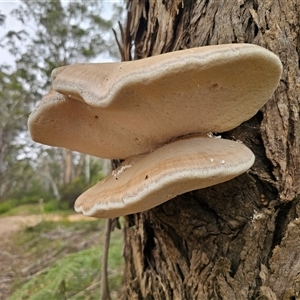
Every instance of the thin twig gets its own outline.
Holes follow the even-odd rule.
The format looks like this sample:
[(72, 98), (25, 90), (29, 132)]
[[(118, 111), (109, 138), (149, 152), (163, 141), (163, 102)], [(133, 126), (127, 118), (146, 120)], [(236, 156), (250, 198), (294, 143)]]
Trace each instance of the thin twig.
[(115, 40), (117, 44), (119, 52), (121, 56), (121, 61), (124, 61), (124, 51), (118, 39), (118, 37), (116, 31), (112, 28), (113, 33), (115, 38)]
[(107, 219), (106, 223), (105, 234), (105, 238), (104, 249), (102, 259), (102, 264), (101, 283), (101, 288), (100, 299), (103, 300), (111, 300), (109, 288), (108, 283), (108, 274), (107, 270), (108, 266), (108, 257), (110, 240), (112, 221), (112, 219)]

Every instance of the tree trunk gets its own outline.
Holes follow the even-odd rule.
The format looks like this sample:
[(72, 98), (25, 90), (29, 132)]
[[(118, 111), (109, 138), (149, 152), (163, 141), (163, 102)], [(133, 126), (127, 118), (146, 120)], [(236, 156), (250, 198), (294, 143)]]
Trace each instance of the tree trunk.
[(64, 185), (68, 184), (69, 183), (73, 180), (74, 176), (74, 167), (73, 163), (72, 150), (66, 149), (64, 147), (63, 151), (64, 167), (63, 181)]
[(138, 0), (131, 0), (128, 6), (129, 14), (123, 37), (123, 59), (130, 59), (132, 51), (136, 59), (182, 49), (214, 44), (237, 43), (252, 43), (265, 47), (280, 56), (284, 69), (280, 84), (274, 95), (257, 115), (234, 130), (221, 135), (225, 138), (242, 141), (256, 154), (256, 162), (250, 171), (231, 181), (208, 188), (187, 193), (149, 211), (125, 217), (125, 272), (119, 299), (243, 299), (300, 299), (300, 204), (299, 200), (300, 178), (299, 70), (300, 38), (299, 34), (300, 6), (299, 0), (237, 0), (233, 1), (213, 0)]
[(43, 173), (45, 177), (48, 182), (51, 189), (54, 197), (56, 198), (54, 199), (60, 200), (61, 197), (56, 183), (51, 175), (51, 173), (49, 169), (49, 165), (50, 164), (46, 163), (43, 170)]

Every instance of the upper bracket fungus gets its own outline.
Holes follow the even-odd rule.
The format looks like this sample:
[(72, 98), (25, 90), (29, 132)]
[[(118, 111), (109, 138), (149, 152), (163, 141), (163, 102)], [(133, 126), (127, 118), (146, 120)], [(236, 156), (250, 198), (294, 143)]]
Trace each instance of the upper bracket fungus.
[(125, 159), (123, 165), (113, 174), (83, 194), (75, 203), (76, 210), (88, 215), (99, 217), (114, 217), (146, 210), (185, 192), (226, 181), (248, 170), (253, 163), (254, 157), (250, 150), (241, 144), (230, 141), (212, 139), (202, 136), (208, 132), (224, 132), (236, 127), (253, 116), (272, 95), (279, 82), (282, 70), (281, 62), (276, 55), (261, 47), (248, 44), (231, 44), (229, 45), (208, 46), (173, 52), (132, 62), (89, 64), (80, 64), (57, 68), (52, 73), (52, 88), (31, 114), (28, 123), (33, 140), (49, 145), (64, 147), (104, 158), (117, 159)]

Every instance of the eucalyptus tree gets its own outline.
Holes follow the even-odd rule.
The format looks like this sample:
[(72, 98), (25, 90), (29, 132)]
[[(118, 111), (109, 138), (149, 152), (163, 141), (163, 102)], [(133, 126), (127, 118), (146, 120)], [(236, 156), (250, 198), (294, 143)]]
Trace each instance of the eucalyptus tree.
[[(101, 55), (107, 58), (116, 58), (117, 53), (111, 29), (113, 21), (103, 18), (103, 14), (113, 13), (112, 9), (109, 13), (101, 1), (78, 1), (64, 2), (59, 0), (41, 1), (22, 0), (18, 8), (12, 11), (12, 16), (22, 24), (22, 29), (18, 31), (8, 31), (3, 41), (5, 46), (15, 58), (16, 67), (18, 71), (19, 81), (22, 85), (26, 96), (26, 107), (32, 108), (35, 103), (40, 100), (51, 83), (51, 71), (55, 68), (64, 65), (85, 62), (95, 60)], [(61, 168), (61, 175), (53, 174), (54, 178), (46, 171), (52, 169), (47, 166), (49, 160), (43, 159), (43, 153), (45, 148), (34, 145), (36, 162), (46, 166), (40, 168), (44, 171), (45, 177), (51, 179), (51, 184), (69, 183), (78, 171), (74, 171), (74, 164), (80, 155), (67, 150), (57, 150), (57, 154), (61, 156), (61, 160), (55, 161)], [(82, 166), (81, 162), (78, 166)]]
[(40, 91), (49, 86), (49, 80), (51, 72), (54, 68), (63, 65), (88, 61), (95, 58), (101, 54), (107, 54), (115, 56), (116, 54), (112, 45), (112, 40), (107, 39), (108, 33), (112, 26), (112, 22), (101, 17), (103, 10), (102, 1), (86, 1), (64, 2), (59, 0), (43, 1), (33, 1), (23, 0), (19, 8), (15, 9), (12, 13), (14, 17), (20, 21), (24, 27), (18, 32), (8, 32), (10, 50), (16, 57), (17, 68), (22, 69), (32, 75), (32, 82), (36, 85), (34, 90), (37, 94), (36, 100), (40, 100)]
[(22, 141), (22, 137), (19, 137), (19, 142), (16, 141), (17, 137), (26, 129), (25, 125), (28, 114), (28, 106), (26, 103), (26, 93), (24, 92), (22, 84), (19, 79), (18, 72), (10, 73), (7, 67), (1, 65), (0, 74), (0, 199), (2, 199), (14, 190), (23, 185), (24, 181), (20, 181), (20, 170), (24, 170), (24, 160), (18, 158)]
[(128, 5), (128, 20), (124, 30), (123, 60), (139, 59), (172, 51), (208, 45), (240, 43), (252, 43), (271, 50), (279, 57), (283, 65), (283, 73), (279, 85), (272, 98), (253, 118), (230, 131), (222, 134), (223, 138), (238, 139), (252, 149), (256, 156), (256, 162), (249, 172), (223, 184), (181, 195), (149, 211), (125, 217), (125, 244), (124, 248), (125, 264), (123, 287), (118, 299), (292, 299), (299, 299), (300, 215), (300, 119), (299, 82), (300, 6), (298, 0), (225, 1), (181, 0), (169, 1), (139, 1), (129, 0)]

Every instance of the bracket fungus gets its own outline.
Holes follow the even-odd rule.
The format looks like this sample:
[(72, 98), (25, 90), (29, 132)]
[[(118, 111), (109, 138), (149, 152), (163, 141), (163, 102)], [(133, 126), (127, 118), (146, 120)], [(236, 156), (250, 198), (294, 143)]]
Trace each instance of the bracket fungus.
[(28, 123), (33, 140), (49, 145), (63, 147), (104, 158), (123, 159), (123, 164), (108, 177), (88, 190), (76, 200), (75, 209), (87, 215), (98, 217), (114, 217), (147, 210), (185, 192), (217, 184), (231, 179), (248, 170), (254, 162), (254, 155), (245, 145), (232, 141), (210, 138), (205, 135), (209, 132), (224, 132), (234, 128), (254, 116), (272, 95), (279, 82), (282, 70), (281, 62), (275, 54), (261, 47), (248, 44), (231, 44), (227, 45), (208, 46), (177, 51), (135, 61), (115, 63), (80, 64), (57, 68), (52, 73), (52, 88), (30, 115)]

